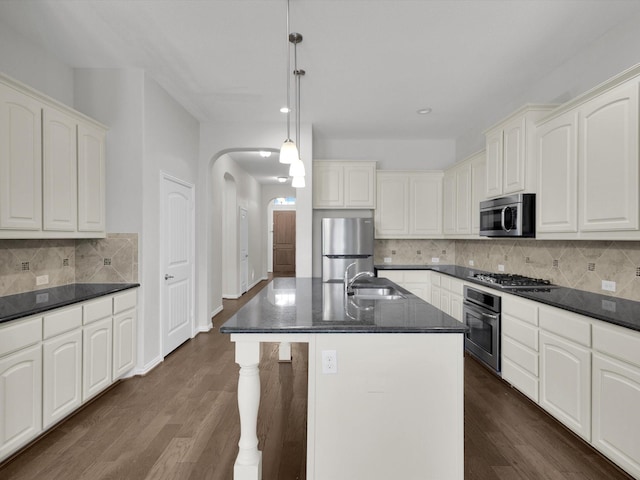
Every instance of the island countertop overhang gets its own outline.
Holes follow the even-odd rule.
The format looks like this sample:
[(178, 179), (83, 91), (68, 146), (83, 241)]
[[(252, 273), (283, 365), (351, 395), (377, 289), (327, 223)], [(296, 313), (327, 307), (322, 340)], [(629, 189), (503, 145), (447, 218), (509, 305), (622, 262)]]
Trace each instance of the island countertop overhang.
[(343, 283), (324, 283), (318, 278), (276, 278), (219, 328), (223, 334), (325, 334), (348, 333), (398, 333), (405, 334), (466, 333), (467, 326), (387, 279), (373, 279), (368, 281), (391, 286), (400, 291), (404, 298), (390, 300), (386, 299), (359, 299), (344, 295)]

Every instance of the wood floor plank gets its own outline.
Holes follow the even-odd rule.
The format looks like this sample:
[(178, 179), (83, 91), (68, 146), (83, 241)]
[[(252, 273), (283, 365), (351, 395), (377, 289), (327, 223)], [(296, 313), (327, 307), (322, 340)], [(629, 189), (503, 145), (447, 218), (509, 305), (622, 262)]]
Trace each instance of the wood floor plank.
[[(0, 466), (0, 480), (157, 480), (161, 478), (181, 480), (231, 480), (238, 448), (239, 426), (237, 402), (238, 367), (234, 360), (234, 348), (228, 336), (219, 333), (218, 327), (264, 286), (264, 282), (239, 299), (224, 301), (224, 310), (214, 320), (215, 328), (186, 342), (146, 376), (124, 380), (86, 407), (60, 424), (52, 431), (12, 460)], [(470, 358), (465, 358), (465, 480), (626, 480), (630, 478), (521, 394)], [(258, 430), (263, 459), (263, 479), (268, 480), (306, 480), (306, 442), (308, 351), (307, 344), (292, 344), (293, 363), (278, 362), (278, 344), (263, 347), (260, 369), (262, 397)]]

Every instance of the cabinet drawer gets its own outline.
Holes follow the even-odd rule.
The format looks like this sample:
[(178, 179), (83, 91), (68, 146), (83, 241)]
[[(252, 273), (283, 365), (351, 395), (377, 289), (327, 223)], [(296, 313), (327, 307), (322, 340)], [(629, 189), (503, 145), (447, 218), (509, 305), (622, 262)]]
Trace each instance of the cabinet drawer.
[(457, 279), (451, 278), (450, 281), (450, 291), (455, 294), (462, 296), (463, 294), (463, 285), (464, 285), (462, 281)]
[(539, 371), (538, 354), (535, 352), (523, 346), (517, 342), (507, 337), (503, 337), (503, 341), (502, 350), (503, 358), (507, 358), (538, 378)]
[(404, 271), (404, 281), (411, 283), (429, 283), (430, 271), (422, 271), (418, 270), (416, 271)]
[(71, 308), (61, 310), (44, 316), (43, 325), (43, 338), (47, 339), (62, 333), (78, 328), (82, 326), (82, 306), (76, 306)]
[(441, 281), (443, 277), (441, 274), (433, 272), (431, 276), (431, 283), (432, 285), (441, 286)]
[(508, 359), (504, 359), (502, 363), (502, 374), (503, 378), (520, 391), (537, 403), (539, 400), (539, 380), (534, 376), (520, 367)]
[(137, 289), (132, 289), (124, 293), (120, 294), (113, 297), (113, 313), (117, 314), (130, 309), (136, 307), (137, 301)]
[(541, 307), (539, 311), (539, 324), (542, 329), (578, 343), (587, 347), (591, 347), (591, 323), (583, 316), (570, 312), (559, 309), (546, 307)]
[(11, 322), (7, 322), (4, 326), (0, 327), (0, 356), (8, 354), (34, 344), (42, 340), (42, 317), (33, 317), (23, 320), (18, 320)]
[(443, 289), (450, 291), (451, 289), (451, 277), (444, 275), (440, 275), (440, 284)]
[(593, 324), (593, 348), (610, 356), (635, 365), (640, 367), (640, 332), (636, 332), (626, 328), (599, 322)]
[(539, 351), (538, 336), (538, 329), (535, 327), (518, 319), (514, 318), (509, 315), (503, 315), (502, 322), (502, 326), (501, 324), (503, 334), (513, 339), (527, 347), (535, 351)]
[(83, 305), (83, 324), (85, 325), (110, 316), (112, 315), (112, 307), (113, 303), (112, 301), (113, 297), (108, 296), (89, 302)]
[(404, 283), (404, 271), (388, 270), (378, 270), (377, 275), (380, 278), (386, 278), (390, 280), (395, 283), (401, 284)]
[(510, 295), (502, 295), (502, 313), (533, 325), (538, 325), (538, 307), (536, 303), (531, 301), (526, 300)]

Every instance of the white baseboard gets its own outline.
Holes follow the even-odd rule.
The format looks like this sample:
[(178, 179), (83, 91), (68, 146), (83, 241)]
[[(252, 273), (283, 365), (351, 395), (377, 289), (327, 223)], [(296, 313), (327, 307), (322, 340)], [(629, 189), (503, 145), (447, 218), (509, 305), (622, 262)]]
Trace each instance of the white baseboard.
[(268, 280), (268, 277), (265, 277), (258, 279), (252, 284), (248, 287), (248, 290), (250, 290), (254, 287), (259, 283), (262, 281), (264, 281)]
[(213, 325), (211, 321), (210, 323), (205, 326), (201, 326), (197, 328), (195, 333), (194, 337), (199, 333), (206, 333), (210, 331), (213, 327)]
[(133, 375), (145, 375), (147, 374), (157, 366), (164, 361), (162, 356), (158, 356), (153, 360), (146, 365), (141, 368), (136, 368), (133, 373)]
[(237, 299), (241, 297), (241, 295), (235, 294), (223, 294), (222, 297), (224, 299)]
[(216, 308), (216, 309), (212, 311), (209, 318), (212, 319), (219, 313), (223, 311), (223, 305), (221, 305)]

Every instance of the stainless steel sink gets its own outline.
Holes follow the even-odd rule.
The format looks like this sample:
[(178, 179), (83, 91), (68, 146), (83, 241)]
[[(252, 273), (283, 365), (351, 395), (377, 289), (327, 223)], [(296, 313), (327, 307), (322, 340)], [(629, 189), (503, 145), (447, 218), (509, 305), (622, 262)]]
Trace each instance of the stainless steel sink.
[(354, 286), (352, 290), (353, 292), (353, 296), (358, 299), (387, 300), (393, 300), (407, 298), (393, 287), (387, 286)]

